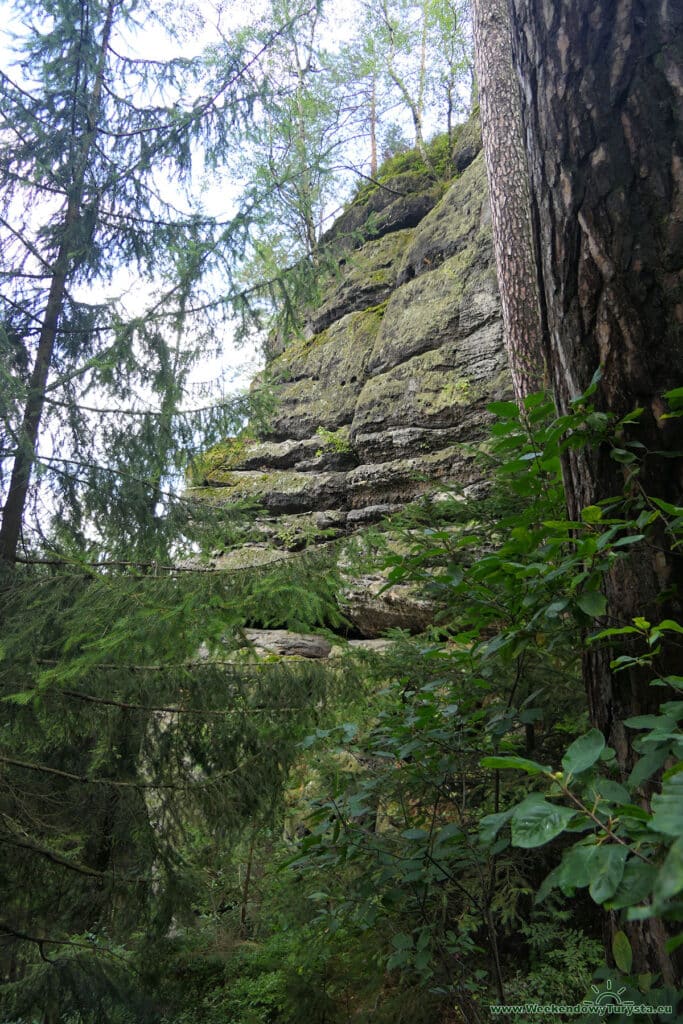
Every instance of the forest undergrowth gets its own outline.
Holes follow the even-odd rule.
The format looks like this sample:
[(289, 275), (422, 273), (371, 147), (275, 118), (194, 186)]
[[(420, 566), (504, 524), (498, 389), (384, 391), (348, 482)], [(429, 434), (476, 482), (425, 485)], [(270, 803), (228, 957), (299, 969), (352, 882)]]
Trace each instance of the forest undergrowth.
[[(375, 1022), (488, 1021), (491, 1005), (575, 1005), (617, 991), (622, 1002), (665, 1009), (634, 1016), (636, 1020), (676, 1020), (677, 993), (658, 976), (632, 974), (631, 921), (662, 921), (669, 952), (683, 944), (683, 789), (682, 678), (665, 674), (658, 663), (662, 635), (683, 634), (683, 625), (673, 620), (613, 622), (605, 617), (604, 576), (637, 545), (658, 544), (663, 530), (677, 550), (683, 533), (683, 510), (647, 496), (639, 480), (648, 455), (638, 440), (639, 409), (618, 423), (591, 406), (591, 390), (559, 419), (544, 395), (529, 397), (522, 415), (512, 402), (494, 402), (490, 437), (478, 450), (490, 487), (486, 495), (426, 498), (358, 543), (359, 564), (385, 567), (389, 586), (410, 583), (431, 598), (437, 610), (433, 627), (419, 638), (395, 631), (389, 653), (356, 655), (353, 663), (363, 686), (303, 741), (276, 818), (256, 822), (222, 864), (208, 848), (205, 868), (213, 897), (200, 901), (196, 925), (161, 943), (163, 971), (184, 1010), (169, 1013), (168, 1022)], [(609, 646), (614, 672), (637, 661), (661, 695), (660, 711), (625, 722), (637, 735), (638, 761), (625, 773), (599, 731), (590, 728), (579, 668), (583, 653), (595, 645)], [(623, 470), (624, 492), (583, 511), (580, 521), (566, 520), (560, 460), (573, 446), (600, 445)], [(683, 390), (669, 392), (670, 416), (683, 407)], [(597, 1007), (583, 1019), (601, 1020)]]

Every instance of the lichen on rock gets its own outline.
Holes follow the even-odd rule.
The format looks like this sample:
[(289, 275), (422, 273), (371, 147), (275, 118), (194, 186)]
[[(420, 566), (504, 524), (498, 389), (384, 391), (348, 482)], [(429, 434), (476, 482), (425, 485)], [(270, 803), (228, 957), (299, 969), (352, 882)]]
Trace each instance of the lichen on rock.
[[(317, 308), (306, 313), (307, 331), (289, 341), (282, 352), (269, 359), (268, 372), (277, 402), (267, 427), (257, 438), (220, 445), (202, 458), (192, 494), (222, 504), (251, 497), (265, 510), (264, 530), (271, 544), (292, 550), (332, 532), (355, 531), (445, 483), (481, 486), (471, 444), (484, 435), (489, 401), (510, 395), (494, 266), (485, 172), (475, 120), (460, 130), (453, 158), (458, 174), (448, 187), (418, 169), (405, 169), (370, 188), (364, 188), (323, 240), (339, 260), (338, 272), (331, 276)], [(412, 595), (383, 594), (382, 585), (366, 580), (367, 585), (349, 583), (346, 610), (359, 632), (374, 636), (386, 625), (400, 624), (422, 629), (427, 614), (423, 603)], [(277, 537), (278, 519), (285, 534)]]

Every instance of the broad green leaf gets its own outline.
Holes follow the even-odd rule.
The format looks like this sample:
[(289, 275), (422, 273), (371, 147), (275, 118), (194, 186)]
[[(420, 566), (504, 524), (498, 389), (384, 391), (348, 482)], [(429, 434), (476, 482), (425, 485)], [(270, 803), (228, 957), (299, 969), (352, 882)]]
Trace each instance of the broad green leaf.
[(591, 875), (591, 880), (589, 891), (592, 898), (596, 903), (601, 904), (614, 895), (623, 877), (626, 860), (629, 852), (627, 847), (615, 844), (606, 844), (593, 848), (589, 862), (589, 868)]
[(401, 833), (402, 838), (413, 841), (424, 840), (428, 839), (428, 834), (425, 830), (418, 828), (412, 828), (406, 830)]
[(678, 761), (670, 768), (663, 774), (663, 779), (667, 780), (682, 771), (683, 771), (683, 761)]
[(610, 458), (619, 463), (626, 464), (630, 464), (636, 461), (636, 457), (634, 453), (620, 448), (612, 448), (610, 452)]
[(683, 404), (683, 387), (678, 387), (664, 393), (664, 396), (671, 405), (679, 404)]
[(597, 729), (593, 729), (573, 742), (567, 750), (562, 760), (562, 768), (567, 772), (576, 775), (588, 769), (598, 761), (605, 746), (605, 740), (601, 732)]
[(604, 595), (598, 591), (586, 591), (577, 598), (577, 602), (578, 606), (583, 612), (592, 617), (599, 617), (604, 615), (606, 611), (607, 605), (606, 599)]
[(581, 513), (581, 519), (586, 523), (596, 523), (601, 521), (603, 517), (603, 511), (599, 506), (591, 505), (584, 508)]
[(638, 858), (632, 857), (626, 864), (620, 883), (612, 896), (606, 900), (604, 905), (606, 909), (617, 910), (635, 906), (651, 895), (656, 876), (656, 869), (652, 864), (644, 862)]
[(683, 689), (683, 676), (673, 675), (669, 675), (653, 680), (650, 685), (665, 686), (670, 686), (676, 689)]
[(678, 837), (683, 835), (683, 771), (663, 782), (662, 793), (654, 795), (651, 802), (653, 814), (649, 827), (653, 830), (668, 835)]
[(613, 637), (640, 633), (641, 631), (632, 626), (625, 626), (623, 627), (612, 627), (602, 630), (588, 638), (590, 642)]
[(451, 822), (442, 827), (438, 832), (436, 836), (435, 843), (440, 844), (446, 842), (454, 838), (462, 839), (463, 833), (461, 826), (454, 822)]
[(666, 619), (658, 623), (656, 629), (672, 631), (683, 634), (683, 625), (682, 625), (674, 620)]
[(659, 871), (655, 882), (653, 895), (657, 901), (669, 899), (683, 890), (683, 838), (679, 838), (671, 847), (666, 858)]
[(658, 771), (664, 763), (668, 755), (668, 746), (662, 745), (649, 751), (638, 760), (630, 774), (628, 781), (628, 786), (632, 789), (636, 788)]
[(576, 845), (564, 854), (562, 861), (557, 871), (557, 882), (565, 895), (570, 895), (575, 888), (584, 888), (590, 884), (591, 878), (589, 867), (590, 858), (595, 846)]
[(421, 951), (415, 956), (414, 963), (416, 970), (423, 972), (428, 966), (431, 960), (431, 954), (429, 950), (426, 949)]
[(650, 715), (634, 716), (624, 720), (623, 724), (629, 728), (638, 729), (654, 729), (661, 725), (666, 720), (663, 716), (651, 714)]
[(479, 837), (481, 841), (487, 844), (491, 844), (502, 827), (511, 819), (514, 812), (514, 807), (508, 810), (484, 816), (479, 823)]
[(598, 779), (596, 786), (597, 792), (606, 800), (616, 804), (627, 804), (630, 799), (630, 795), (626, 787), (613, 780), (607, 779)]
[(519, 419), (519, 410), (517, 404), (512, 401), (496, 401), (491, 403), (487, 407), (487, 411), (496, 416), (503, 417), (511, 417), (517, 420)]
[(624, 974), (629, 974), (632, 966), (633, 956), (631, 946), (626, 934), (622, 931), (617, 931), (613, 937), (612, 946), (612, 951), (616, 965)]
[(670, 939), (669, 939), (665, 945), (666, 952), (670, 954), (683, 945), (683, 933), (682, 933)]
[(401, 950), (412, 949), (413, 947), (413, 940), (411, 936), (405, 933), (401, 933), (394, 935), (391, 939), (392, 945), (397, 949)]
[(396, 968), (406, 966), (410, 961), (410, 955), (408, 951), (404, 950), (399, 950), (388, 958), (386, 965), (388, 970), (392, 970)]
[(518, 769), (532, 775), (546, 773), (550, 771), (549, 767), (545, 767), (534, 761), (524, 758), (512, 755), (508, 756), (491, 756), (483, 758), (480, 763), (482, 767), (494, 769)]
[(551, 891), (555, 888), (560, 886), (560, 870), (561, 866), (558, 866), (545, 878), (538, 889), (534, 899), (534, 904), (539, 904), (544, 901)]
[(645, 534), (634, 534), (622, 537), (615, 541), (612, 546), (614, 548), (619, 548), (631, 545), (640, 542), (645, 538)]
[(516, 807), (512, 819), (512, 842), (514, 846), (522, 848), (533, 848), (543, 845), (558, 836), (565, 828), (575, 814), (571, 809), (551, 804), (538, 794), (532, 794)]

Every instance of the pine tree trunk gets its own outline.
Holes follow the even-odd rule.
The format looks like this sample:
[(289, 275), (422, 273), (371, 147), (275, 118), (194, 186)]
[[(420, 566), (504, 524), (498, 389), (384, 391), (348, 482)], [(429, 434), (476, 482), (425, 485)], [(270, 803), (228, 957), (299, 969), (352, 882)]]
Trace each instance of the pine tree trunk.
[(520, 403), (526, 395), (543, 387), (546, 381), (538, 280), (531, 221), (531, 204), (526, 156), (524, 148), (519, 87), (512, 64), (508, 0), (473, 0), (473, 21), (483, 145), (489, 185), (495, 258), (500, 288), (505, 343), (516, 399)]
[[(681, 461), (656, 454), (683, 450), (681, 420), (662, 420), (664, 390), (683, 384), (683, 180), (681, 60), (683, 52), (683, 3), (666, 0), (511, 0), (514, 58), (522, 85), (522, 106), (548, 329), (547, 361), (560, 411), (568, 411), (571, 400), (584, 391), (599, 365), (603, 374), (596, 397), (598, 407), (620, 416), (641, 405), (644, 409), (640, 424), (631, 431), (649, 450), (640, 480), (646, 493), (680, 504), (682, 496)], [(681, 615), (683, 569), (662, 535), (660, 546), (637, 549), (628, 561), (619, 562), (606, 579), (607, 622), (625, 626), (638, 614), (653, 622)], [(584, 675), (592, 722), (605, 733), (625, 772), (634, 757), (623, 719), (650, 710), (661, 698), (643, 671), (611, 673), (609, 651), (589, 650), (584, 659)], [(624, 491), (629, 476), (604, 447), (596, 451), (577, 450), (566, 465), (570, 519), (576, 518), (583, 507)], [(663, 928), (656, 922), (632, 926), (636, 973), (659, 970), (668, 982), (675, 972), (663, 949)], [(683, 653), (674, 645), (663, 653), (664, 671), (683, 673)]]

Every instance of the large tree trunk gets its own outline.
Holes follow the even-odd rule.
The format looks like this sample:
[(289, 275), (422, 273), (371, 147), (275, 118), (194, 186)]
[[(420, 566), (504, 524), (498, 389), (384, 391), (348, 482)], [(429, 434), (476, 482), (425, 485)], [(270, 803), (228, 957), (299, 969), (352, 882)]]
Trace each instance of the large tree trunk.
[(519, 86), (512, 63), (508, 0), (473, 0), (473, 21), (483, 146), (489, 184), (495, 260), (501, 293), (504, 339), (516, 398), (519, 403), (531, 392), (539, 390), (546, 384), (542, 323), (535, 250), (532, 231), (528, 172), (523, 140)]
[[(620, 416), (641, 405), (644, 409), (640, 424), (631, 433), (649, 449), (639, 484), (648, 493), (680, 504), (682, 493), (681, 461), (656, 454), (683, 449), (681, 420), (663, 420), (662, 392), (683, 383), (683, 204), (682, 89), (683, 2), (673, 0), (510, 0), (514, 59), (522, 86), (522, 105), (547, 324), (547, 360), (559, 408), (568, 411), (571, 400), (584, 391), (599, 365), (603, 373), (595, 399), (599, 407)], [(666, 616), (680, 616), (683, 575), (680, 555), (674, 557), (663, 535), (659, 544), (638, 549), (608, 575), (605, 585), (610, 625), (629, 624), (636, 614), (655, 622)], [(585, 655), (584, 674), (592, 720), (614, 746), (624, 772), (633, 758), (624, 718), (651, 709), (662, 693), (651, 688), (646, 672), (610, 672), (610, 652), (594, 650)], [(582, 507), (624, 491), (630, 471), (611, 459), (606, 445), (596, 451), (574, 451), (566, 467), (570, 518), (577, 518)], [(660, 970), (671, 981), (672, 969), (662, 950), (662, 936), (646, 923), (637, 938), (635, 971)], [(683, 674), (683, 654), (674, 646), (664, 652), (665, 670)]]

